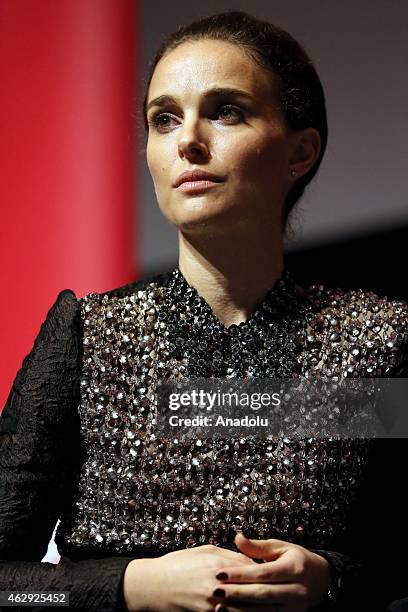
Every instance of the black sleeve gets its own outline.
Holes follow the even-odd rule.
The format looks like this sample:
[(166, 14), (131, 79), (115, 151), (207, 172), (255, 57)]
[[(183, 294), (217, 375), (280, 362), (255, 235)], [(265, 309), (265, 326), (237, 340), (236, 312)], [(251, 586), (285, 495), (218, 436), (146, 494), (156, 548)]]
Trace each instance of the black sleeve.
[[(55, 302), (50, 309), (30, 352), (24, 360), (16, 376), (5, 406), (0, 416), (0, 590), (70, 591), (70, 608), (97, 612), (126, 610), (122, 590), (123, 574), (132, 557), (111, 557), (73, 561), (63, 556), (58, 564), (42, 562), (57, 521), (72, 491), (72, 479), (78, 465), (80, 424), (78, 411), (80, 374), (82, 359), (82, 334), (79, 303), (71, 289), (60, 292)], [(44, 606), (35, 610), (50, 609)]]
[(341, 577), (341, 585), (335, 610), (350, 611), (369, 610), (373, 612), (384, 612), (388, 604), (395, 600), (408, 598), (408, 566), (405, 560), (408, 543), (406, 524), (406, 486), (408, 459), (408, 441), (403, 438), (376, 439), (372, 451), (368, 476), (359, 496), (359, 501), (351, 521), (350, 533), (341, 551), (330, 551), (312, 550), (327, 559), (331, 565), (334, 577)]
[[(404, 599), (408, 610), (408, 565), (406, 561), (408, 546), (406, 489), (408, 470), (408, 439), (402, 438), (379, 438), (374, 440), (371, 452), (367, 477), (359, 493), (358, 501), (350, 522), (350, 532), (341, 551), (312, 550), (328, 560), (332, 570), (334, 581), (341, 577), (341, 585), (333, 611), (346, 612), (368, 610), (372, 612), (385, 612), (388, 604), (396, 600)], [(403, 343), (392, 377), (408, 378), (408, 341)]]

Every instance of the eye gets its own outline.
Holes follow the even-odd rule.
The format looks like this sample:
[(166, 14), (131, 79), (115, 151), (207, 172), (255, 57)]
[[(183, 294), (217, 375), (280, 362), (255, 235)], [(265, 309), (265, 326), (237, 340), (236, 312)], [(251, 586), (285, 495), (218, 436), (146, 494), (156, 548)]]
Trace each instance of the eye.
[[(164, 133), (168, 131), (177, 124), (177, 120), (174, 116), (167, 112), (162, 112), (158, 111), (151, 116), (148, 120), (148, 124), (160, 133)], [(244, 120), (245, 116), (243, 110), (236, 106), (227, 104), (221, 106), (216, 110), (215, 115), (216, 117), (221, 119), (224, 123), (231, 124), (235, 124)]]
[(220, 118), (228, 123), (236, 123), (240, 121), (244, 120), (245, 116), (243, 111), (240, 108), (233, 105), (223, 105), (218, 109), (217, 113)]
[(172, 127), (172, 122), (175, 122), (175, 118), (168, 113), (159, 112), (150, 117), (148, 121), (149, 125), (156, 129), (157, 131), (162, 132), (168, 131), (168, 129)]

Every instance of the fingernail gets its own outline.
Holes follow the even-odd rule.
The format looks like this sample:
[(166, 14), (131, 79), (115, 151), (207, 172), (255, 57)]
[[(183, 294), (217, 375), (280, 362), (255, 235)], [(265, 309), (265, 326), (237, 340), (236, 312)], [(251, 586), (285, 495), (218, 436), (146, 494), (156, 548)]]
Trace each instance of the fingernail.
[(213, 596), (218, 597), (225, 597), (225, 591), (222, 589), (218, 588), (213, 591)]
[(221, 572), (216, 575), (216, 577), (217, 579), (222, 580), (227, 580), (228, 578), (228, 577), (227, 573), (223, 572)]
[(227, 608), (223, 606), (222, 606), (218, 608), (218, 612), (228, 612), (228, 608)]

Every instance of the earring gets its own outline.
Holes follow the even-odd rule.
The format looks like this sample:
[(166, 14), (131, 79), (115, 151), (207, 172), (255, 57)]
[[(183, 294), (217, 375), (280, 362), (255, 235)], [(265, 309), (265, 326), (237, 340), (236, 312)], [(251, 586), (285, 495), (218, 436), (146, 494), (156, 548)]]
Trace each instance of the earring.
[(296, 170), (292, 168), (291, 171), (291, 175), (292, 177), (296, 177), (297, 176), (297, 172)]

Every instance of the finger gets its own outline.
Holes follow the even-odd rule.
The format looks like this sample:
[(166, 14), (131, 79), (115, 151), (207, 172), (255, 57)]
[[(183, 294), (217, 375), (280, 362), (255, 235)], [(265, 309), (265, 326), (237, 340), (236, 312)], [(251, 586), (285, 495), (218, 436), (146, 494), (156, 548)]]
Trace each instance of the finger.
[(259, 540), (247, 538), (242, 532), (238, 532), (234, 540), (237, 547), (245, 554), (251, 557), (272, 560), (277, 558), (291, 546), (291, 544), (285, 541), (277, 539), (271, 539)]
[(238, 565), (225, 567), (216, 574), (216, 578), (224, 583), (278, 583), (295, 581), (298, 576), (296, 568), (290, 560), (281, 558), (279, 560), (266, 562), (261, 564), (255, 562), (250, 565)]
[(222, 603), (224, 606), (229, 607), (238, 604), (241, 606), (245, 604), (254, 605), (278, 604), (282, 605), (293, 604), (300, 604), (306, 602), (307, 591), (306, 586), (296, 583), (270, 585), (258, 584), (239, 585), (233, 584), (224, 584), (213, 591), (212, 595), (218, 603)]
[(236, 562), (248, 565), (253, 565), (258, 563), (246, 555), (240, 552), (237, 552), (226, 549), (220, 548), (217, 552), (225, 558), (231, 559), (232, 563), (236, 563)]
[(300, 604), (301, 605), (293, 604), (265, 604), (253, 605), (245, 604), (241, 606), (237, 605), (226, 607), (220, 604), (215, 607), (215, 612), (305, 612), (309, 609), (306, 605)]
[(258, 564), (256, 563), (258, 562), (253, 559), (242, 553), (236, 553), (238, 556), (239, 560), (243, 563), (247, 565), (249, 564), (251, 565)]
[(281, 606), (261, 605), (251, 606), (247, 604), (241, 607), (226, 607), (221, 604), (216, 606), (215, 612), (244, 612), (242, 611), (249, 612), (268, 612), (272, 611), (281, 612), (282, 608)]

